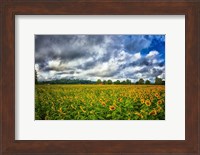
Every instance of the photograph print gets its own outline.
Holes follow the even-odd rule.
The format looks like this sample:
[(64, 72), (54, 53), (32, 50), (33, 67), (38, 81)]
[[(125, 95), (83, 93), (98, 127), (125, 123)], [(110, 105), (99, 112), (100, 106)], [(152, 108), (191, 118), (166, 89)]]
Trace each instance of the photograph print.
[(155, 35), (147, 35), (121, 34), (111, 35), (107, 34), (97, 35), (89, 35), (85, 34), (75, 35), (35, 35), (35, 64), (34, 68), (35, 76), (35, 120), (165, 120), (165, 34)]

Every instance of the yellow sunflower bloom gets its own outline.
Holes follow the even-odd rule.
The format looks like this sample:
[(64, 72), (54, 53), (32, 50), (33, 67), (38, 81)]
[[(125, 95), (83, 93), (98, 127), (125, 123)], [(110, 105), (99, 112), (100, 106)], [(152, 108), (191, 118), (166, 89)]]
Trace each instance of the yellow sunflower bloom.
[(139, 116), (139, 117), (143, 118), (143, 115), (138, 112), (135, 112), (135, 115)]
[(160, 112), (162, 109), (162, 107), (158, 106), (157, 108), (157, 112)]
[(116, 109), (115, 106), (109, 106), (109, 108), (111, 111)]
[(151, 106), (151, 103), (149, 99), (145, 101), (145, 103), (147, 106)]
[(157, 111), (155, 109), (153, 110), (148, 114), (151, 115), (155, 115), (153, 116), (157, 115)]
[(146, 100), (142, 99), (139, 101), (143, 104), (146, 102), (144, 101)]
[(106, 103), (104, 102), (100, 103), (103, 105), (101, 106), (106, 106)]
[(162, 104), (162, 100), (158, 100), (157, 102), (158, 106), (160, 104)]

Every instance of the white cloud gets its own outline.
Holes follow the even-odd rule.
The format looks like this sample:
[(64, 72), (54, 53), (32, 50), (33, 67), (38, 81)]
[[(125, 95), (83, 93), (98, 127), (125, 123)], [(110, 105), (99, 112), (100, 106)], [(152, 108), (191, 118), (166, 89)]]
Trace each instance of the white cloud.
[(48, 61), (48, 66), (54, 68), (54, 67), (58, 67), (60, 64), (60, 60), (52, 60)]
[(48, 61), (46, 68), (51, 68), (52, 70), (61, 71), (66, 70), (67, 66), (67, 63), (62, 63), (61, 60), (57, 59), (53, 60)]
[(35, 64), (35, 69), (38, 73), (39, 69), (39, 65), (37, 64)]
[(137, 60), (141, 58), (141, 56), (140, 52), (133, 55), (133, 60)]
[(152, 63), (155, 64), (158, 62), (157, 59), (153, 59)]
[(146, 58), (153, 58), (160, 53), (157, 51), (150, 51), (146, 56)]
[(154, 66), (153, 68), (160, 70), (166, 69), (165, 68), (165, 66), (159, 67), (161, 66)]

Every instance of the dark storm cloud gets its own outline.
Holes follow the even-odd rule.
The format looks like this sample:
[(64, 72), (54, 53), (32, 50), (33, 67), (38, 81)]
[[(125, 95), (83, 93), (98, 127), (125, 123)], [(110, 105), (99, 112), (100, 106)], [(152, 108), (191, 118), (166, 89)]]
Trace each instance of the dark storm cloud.
[[(78, 41), (77, 45), (73, 45), (75, 43), (71, 43), (71, 41), (66, 40), (66, 42), (61, 41), (63, 42), (62, 43), (57, 41), (59, 43), (55, 43), (55, 41), (51, 42), (49, 39), (48, 43), (47, 43), (44, 41), (42, 41), (46, 43), (44, 44), (48, 44), (41, 48), (37, 46), (37, 42), (36, 45), (35, 62), (41, 64), (39, 63), (44, 63), (44, 61), (54, 60), (55, 59), (59, 59), (63, 61), (73, 60), (75, 59), (87, 57), (91, 55), (91, 53), (88, 53), (88, 49), (80, 44), (82, 46), (79, 46), (79, 42)], [(74, 46), (78, 47), (76, 48), (74, 48)], [(41, 46), (41, 42), (40, 45), (38, 46)]]
[(120, 71), (110, 69), (110, 70), (103, 71), (101, 72), (97, 71), (92, 73), (88, 73), (88, 75), (93, 76), (103, 77), (104, 79), (104, 77), (107, 78), (112, 77), (118, 74), (119, 72)]
[(56, 66), (49, 66), (47, 65), (44, 67), (40, 69), (45, 72), (54, 71), (65, 71), (66, 69), (70, 69), (69, 68), (58, 66), (60, 65)]
[(159, 62), (155, 62), (155, 64), (152, 60), (151, 62), (148, 58), (142, 58), (141, 60), (135, 61), (131, 63), (126, 65), (127, 66), (123, 66), (124, 68), (128, 66), (157, 66), (162, 67), (166, 64), (165, 63), (164, 61)]
[(87, 44), (88, 46), (91, 45), (95, 45), (103, 43), (105, 38), (103, 35), (92, 35), (94, 36), (89, 35), (88, 36), (87, 35), (85, 39), (87, 40)]
[(60, 58), (60, 59), (65, 61), (68, 60), (72, 60), (80, 58), (90, 57), (88, 56), (92, 55), (85, 50), (70, 50), (72, 51), (68, 50), (66, 50), (62, 51), (62, 54), (57, 57)]
[(66, 43), (69, 43), (67, 44), (73, 43), (76, 39), (77, 37), (74, 35), (35, 35), (38, 37), (35, 37), (35, 50), (38, 51), (42, 48), (47, 48), (51, 46), (52, 45), (62, 45)]
[(144, 58), (140, 59), (142, 60), (135, 61), (129, 64), (129, 66), (143, 66), (143, 65), (147, 66), (151, 66), (152, 65), (152, 61), (151, 63), (148, 59)]
[(133, 80), (136, 80), (141, 77), (152, 79), (156, 76), (161, 76), (161, 74), (164, 79), (164, 68), (165, 64), (164, 43), (165, 41), (163, 35), (35, 35), (35, 62), (38, 72), (40, 80), (59, 79), (64, 77), (71, 78), (90, 79), (95, 80), (98, 78), (120, 79), (124, 79), (129, 78)]
[(135, 71), (134, 70), (134, 74), (141, 73), (141, 74), (144, 73), (150, 72), (150, 68), (152, 67), (147, 67), (143, 68), (141, 70)]
[(164, 70), (160, 69), (153, 68), (152, 71), (154, 72), (151, 74), (155, 77), (158, 76), (164, 72), (162, 71)]
[(76, 67), (79, 69), (86, 70), (87, 70), (95, 67), (96, 63), (97, 63), (95, 59), (92, 60), (94, 61), (87, 62), (82, 64)]
[(42, 61), (47, 60), (58, 59), (58, 58), (64, 61), (87, 57), (91, 56), (90, 50), (91, 46), (96, 45), (101, 45), (101, 44), (104, 40), (104, 36), (95, 36), (75, 35), (64, 35), (66, 36), (60, 35), (37, 35), (36, 39), (35, 40), (35, 54), (36, 54), (35, 58), (35, 62), (38, 63), (42, 63)]
[(141, 59), (128, 63), (121, 65), (120, 66), (121, 69), (124, 69), (128, 67), (144, 66), (148, 67), (152, 67), (153, 63), (146, 58), (141, 58)]
[(60, 75), (69, 74), (74, 74), (76, 72), (72, 70), (73, 71), (65, 71), (56, 73), (56, 75)]
[[(36, 39), (35, 40), (35, 63), (38, 64), (41, 69), (41, 70), (45, 71), (54, 70), (58, 71), (63, 69), (61, 69), (53, 67), (47, 67), (47, 62), (53, 60), (58, 59), (62, 61), (63, 62), (69, 62), (73, 60), (83, 58), (94, 57), (94, 62), (87, 62), (87, 63), (80, 66), (80, 68), (87, 69), (88, 69), (96, 64), (93, 63), (98, 62), (104, 62), (108, 61), (113, 54), (116, 53), (120, 46), (118, 43), (119, 39), (116, 40), (116, 44), (110, 43), (106, 43), (106, 47), (102, 47), (102, 44), (105, 44), (105, 40), (106, 36), (104, 35), (64, 35), (66, 36), (60, 35), (37, 35)], [(96, 47), (97, 46), (100, 48), (104, 48), (105, 52), (96, 62), (95, 58), (99, 53), (94, 50), (99, 50), (97, 49), (92, 49)], [(111, 52), (106, 52), (108, 51), (113, 51)]]

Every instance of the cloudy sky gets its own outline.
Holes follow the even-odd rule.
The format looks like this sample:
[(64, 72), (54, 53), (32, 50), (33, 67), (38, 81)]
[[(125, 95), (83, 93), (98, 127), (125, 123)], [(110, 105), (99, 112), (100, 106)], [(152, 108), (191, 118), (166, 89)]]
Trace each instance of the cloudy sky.
[(38, 73), (38, 80), (42, 81), (66, 78), (71, 79), (80, 79), (96, 81), (97, 79), (108, 80), (108, 79), (115, 80), (124, 80), (129, 79), (134, 82), (143, 77), (144, 81), (148, 79), (153, 82), (156, 76), (165, 79), (165, 35), (35, 35), (35, 68)]

